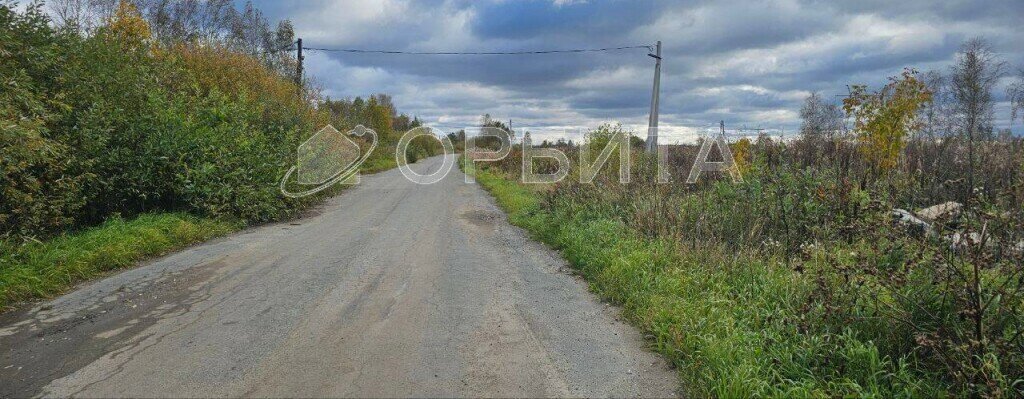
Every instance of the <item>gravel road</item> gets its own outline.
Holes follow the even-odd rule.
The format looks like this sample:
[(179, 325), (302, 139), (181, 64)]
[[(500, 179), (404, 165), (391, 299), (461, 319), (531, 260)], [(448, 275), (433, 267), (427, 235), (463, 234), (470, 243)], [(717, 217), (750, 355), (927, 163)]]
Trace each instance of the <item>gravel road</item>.
[[(148, 262), (138, 267), (85, 285), (57, 299), (0, 316), (0, 397), (47, 396), (117, 397), (323, 396), (530, 396), (676, 396), (678, 380), (662, 359), (646, 350), (640, 334), (617, 318), (615, 309), (600, 303), (557, 255), (512, 226), (480, 186), (465, 183), (456, 167), (443, 181), (432, 185), (415, 185), (396, 170), (363, 177), (362, 183), (331, 199), (302, 219), (253, 228)], [(422, 174), (439, 168), (443, 158), (433, 157), (412, 166)]]

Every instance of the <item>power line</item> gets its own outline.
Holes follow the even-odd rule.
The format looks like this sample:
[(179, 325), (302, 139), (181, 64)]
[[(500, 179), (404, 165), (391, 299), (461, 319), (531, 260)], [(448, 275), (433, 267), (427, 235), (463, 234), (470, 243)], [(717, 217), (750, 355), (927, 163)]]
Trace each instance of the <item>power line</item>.
[[(529, 55), (552, 54), (579, 53), (606, 52), (637, 49), (647, 49), (648, 55), (656, 59), (656, 63), (651, 113), (649, 121), (648, 146), (653, 144), (656, 149), (657, 138), (656, 133), (652, 133), (657, 128), (659, 93), (660, 89), (661, 49), (661, 40), (655, 45), (640, 45), (598, 48), (584, 48), (553, 50), (501, 51), (444, 51), (436, 52), (362, 49), (346, 48), (335, 48), (307, 47), (303, 46), (301, 37), (296, 41), (297, 59), (297, 82), (301, 89), (303, 66), (302, 50), (315, 51), (372, 54), (405, 55)], [(508, 124), (511, 126), (511, 119)]]
[(274, 54), (279, 53), (285, 51), (294, 51), (295, 49), (294, 45), (298, 42), (294, 41), (276, 49), (272, 49), (264, 50), (259, 53), (264, 54)]
[(613, 51), (635, 49), (647, 49), (653, 52), (653, 46), (647, 45), (581, 49), (547, 50), (517, 51), (499, 52), (483, 51), (461, 52), (431, 52), (409, 51), (385, 50), (355, 49), (345, 48), (335, 49), (311, 47), (303, 47), (303, 50), (333, 52), (360, 53), (391, 54), (418, 55), (522, 55), (545, 54), (568, 53), (604, 52)]

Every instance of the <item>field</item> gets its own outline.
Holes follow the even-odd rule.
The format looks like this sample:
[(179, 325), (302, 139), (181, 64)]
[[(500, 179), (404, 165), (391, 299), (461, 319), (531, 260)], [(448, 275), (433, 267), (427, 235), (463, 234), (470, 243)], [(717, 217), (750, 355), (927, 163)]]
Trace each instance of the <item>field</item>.
[[(743, 182), (734, 182), (722, 174), (710, 174), (696, 184), (655, 184), (654, 157), (635, 151), (630, 184), (618, 182), (615, 162), (610, 162), (592, 184), (581, 183), (575, 171), (558, 184), (520, 184), (520, 147), (504, 160), (484, 167), (477, 178), (509, 213), (510, 220), (561, 252), (599, 295), (623, 307), (631, 320), (650, 336), (652, 347), (675, 362), (688, 393), (698, 396), (737, 397), (762, 396), (878, 396), (929, 397), (951, 395), (1019, 396), (1024, 365), (1021, 337), (1022, 275), (1020, 185), (1020, 139), (992, 140), (983, 145), (988, 156), (1007, 160), (990, 166), (983, 176), (1010, 175), (1010, 180), (991, 180), (961, 207), (952, 203), (926, 211), (919, 208), (962, 198), (955, 183), (929, 188), (933, 172), (909, 168), (907, 160), (940, 146), (949, 152), (966, 151), (965, 145), (916, 141), (901, 153), (900, 162), (887, 174), (877, 174), (861, 155), (862, 144), (855, 140), (806, 139), (783, 142), (766, 137), (737, 146), (737, 163), (744, 165)], [(685, 176), (698, 148), (691, 145), (670, 147), (670, 166), (676, 179)], [(592, 131), (588, 142), (599, 144), (589, 151), (598, 151), (617, 127), (607, 126)], [(575, 164), (580, 148), (563, 148)], [(538, 163), (535, 168), (550, 173), (554, 165)], [(912, 214), (915, 224), (898, 217)]]

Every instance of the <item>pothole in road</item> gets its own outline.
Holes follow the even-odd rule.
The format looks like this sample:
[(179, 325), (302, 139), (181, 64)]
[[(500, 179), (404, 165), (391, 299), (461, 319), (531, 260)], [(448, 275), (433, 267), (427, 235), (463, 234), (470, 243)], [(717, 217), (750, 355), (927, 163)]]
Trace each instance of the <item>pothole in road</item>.
[(481, 210), (470, 210), (459, 213), (459, 217), (473, 225), (480, 227), (490, 227), (494, 225), (495, 221), (499, 216), (496, 212)]

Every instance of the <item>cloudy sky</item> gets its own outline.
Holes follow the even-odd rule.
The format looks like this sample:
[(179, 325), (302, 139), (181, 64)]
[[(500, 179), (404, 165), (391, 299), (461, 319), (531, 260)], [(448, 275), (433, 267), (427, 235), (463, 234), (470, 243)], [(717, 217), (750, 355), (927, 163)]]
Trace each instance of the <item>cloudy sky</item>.
[[(968, 37), (984, 36), (1014, 71), (1024, 65), (1024, 1), (780, 1), (648, 2), (626, 1), (417, 1), (377, 0), (317, 1), (305, 0), (277, 1), (263, 0), (255, 2), (272, 20), (289, 18), (307, 47), (426, 51), (512, 51), (610, 47), (664, 43), (660, 123), (671, 138), (682, 139), (724, 120), (731, 129), (745, 126), (792, 131), (799, 126), (798, 111), (802, 100), (813, 90), (834, 101), (852, 82), (877, 86), (906, 67), (947, 72), (960, 44)], [(419, 116), (429, 125), (448, 130), (474, 125), (483, 112), (534, 129), (593, 126), (610, 120), (642, 131), (647, 122), (654, 65), (645, 48), (603, 53), (506, 56), (396, 55), (308, 52), (307, 69), (330, 97), (339, 98), (383, 92), (390, 94), (401, 111)], [(997, 91), (997, 128), (1009, 127), (1009, 113), (1002, 87)]]

